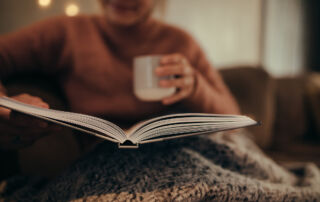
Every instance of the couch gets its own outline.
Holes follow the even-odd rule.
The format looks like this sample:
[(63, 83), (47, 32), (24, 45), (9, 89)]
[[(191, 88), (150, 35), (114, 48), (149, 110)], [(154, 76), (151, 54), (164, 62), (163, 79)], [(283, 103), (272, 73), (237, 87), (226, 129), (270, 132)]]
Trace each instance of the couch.
[(319, 167), (320, 163), (320, 78), (319, 74), (313, 73), (304, 74), (299, 76), (274, 78), (270, 75), (261, 67), (237, 67), (220, 70), (226, 82), (237, 99), (240, 105), (243, 114), (246, 114), (262, 122), (262, 126), (250, 128), (256, 142), (268, 154), (275, 160), (281, 163), (296, 161), (306, 162), (309, 161), (315, 162)]

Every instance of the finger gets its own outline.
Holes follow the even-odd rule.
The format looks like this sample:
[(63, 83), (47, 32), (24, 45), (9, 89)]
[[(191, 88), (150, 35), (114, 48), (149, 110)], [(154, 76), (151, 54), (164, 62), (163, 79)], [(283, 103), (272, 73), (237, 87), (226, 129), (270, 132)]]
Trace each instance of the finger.
[(22, 139), (27, 141), (40, 139), (42, 137), (46, 136), (53, 133), (48, 130), (31, 130), (27, 132), (20, 135)]
[(160, 66), (155, 69), (155, 71), (156, 75), (160, 77), (164, 76), (179, 75), (183, 75), (184, 71), (183, 68), (184, 68), (182, 64), (170, 64), (172, 65)]
[(185, 58), (182, 54), (176, 53), (172, 54), (166, 55), (161, 58), (160, 63), (161, 65), (165, 65), (175, 63), (183, 63), (187, 62)]
[(0, 134), (0, 138), (6, 135), (20, 135), (24, 129), (22, 128), (20, 127), (22, 126), (17, 126), (17, 124), (10, 122), (12, 121), (6, 120), (1, 120), (0, 124), (1, 132)]
[(18, 101), (28, 104), (33, 105), (38, 107), (49, 108), (49, 105), (40, 98), (35, 96), (32, 96), (28, 94), (19, 94), (21, 95), (13, 96), (12, 98)]
[(44, 121), (27, 115), (20, 113), (21, 112), (12, 111), (10, 114), (10, 123), (11, 121), (12, 125), (23, 126), (27, 128), (46, 128), (48, 125), (48, 123)]
[(35, 101), (29, 104), (36, 106), (37, 107), (39, 107), (49, 109), (49, 105), (47, 104), (48, 103)]
[[(31, 128), (25, 128), (18, 126), (20, 127), (14, 126), (16, 127), (10, 127), (6, 126), (2, 132), (0, 136), (0, 142), (9, 141), (13, 138), (17, 136), (19, 136), (21, 141), (23, 142), (28, 141), (28, 142), (36, 140), (42, 137), (57, 131), (58, 128), (61, 129), (61, 127), (50, 127), (43, 129), (37, 127)], [(3, 125), (4, 124), (1, 124), (1, 128)]]
[(40, 134), (44, 133), (47, 134), (59, 131), (60, 131), (64, 128), (62, 126), (52, 123), (47, 123), (46, 121), (47, 127), (43, 128), (35, 127), (29, 129), (30, 133)]
[(187, 77), (183, 77), (174, 79), (164, 79), (159, 81), (160, 88), (161, 87), (167, 88), (171, 87), (184, 88), (189, 87), (194, 85), (194, 78), (191, 76), (185, 76)]
[(15, 150), (20, 149), (27, 146), (31, 145), (36, 140), (28, 139), (22, 139), (21, 136), (12, 136), (8, 139), (1, 139), (0, 141), (1, 149), (6, 150)]
[(34, 99), (31, 99), (29, 103), (28, 104), (32, 105), (37, 107), (46, 108), (48, 109), (49, 107), (50, 106), (39, 98), (37, 99), (32, 98)]
[(11, 135), (11, 137), (18, 136), (21, 138), (19, 139), (21, 143), (30, 143), (35, 141), (50, 134), (54, 134), (50, 130), (46, 129), (38, 130), (40, 129), (33, 129), (29, 130), (26, 130), (17, 135)]
[(170, 105), (175, 103), (187, 97), (189, 93), (189, 90), (188, 89), (184, 89), (182, 90), (170, 97), (163, 99), (162, 102), (164, 105)]
[(155, 71), (156, 75), (160, 77), (165, 76), (177, 75), (184, 76), (192, 75), (193, 74), (193, 70), (189, 65), (177, 64), (170, 64), (172, 65), (168, 65), (157, 67)]

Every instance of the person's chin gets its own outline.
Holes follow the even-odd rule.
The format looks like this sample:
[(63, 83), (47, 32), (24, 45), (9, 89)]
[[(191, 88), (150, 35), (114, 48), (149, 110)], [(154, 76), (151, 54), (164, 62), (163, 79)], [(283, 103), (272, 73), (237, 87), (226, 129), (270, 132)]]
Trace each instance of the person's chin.
[(114, 24), (118, 26), (128, 27), (137, 24), (137, 20), (138, 21), (135, 17), (129, 17), (125, 16), (127, 17), (121, 16), (114, 16), (109, 18), (113, 25)]

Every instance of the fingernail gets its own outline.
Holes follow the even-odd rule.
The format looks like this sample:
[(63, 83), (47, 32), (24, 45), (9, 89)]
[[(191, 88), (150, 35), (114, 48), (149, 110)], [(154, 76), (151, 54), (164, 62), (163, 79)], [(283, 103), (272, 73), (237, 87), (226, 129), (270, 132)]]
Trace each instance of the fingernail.
[(47, 108), (48, 110), (49, 107), (50, 106), (44, 103), (40, 104), (39, 106), (43, 108)]

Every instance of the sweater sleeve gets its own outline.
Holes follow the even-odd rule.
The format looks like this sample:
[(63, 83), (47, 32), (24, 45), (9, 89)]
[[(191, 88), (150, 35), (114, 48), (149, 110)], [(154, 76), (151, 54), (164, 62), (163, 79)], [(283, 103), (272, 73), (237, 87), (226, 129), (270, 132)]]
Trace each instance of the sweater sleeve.
[(204, 53), (198, 45), (193, 41), (193, 58), (190, 62), (194, 68), (196, 72), (196, 83), (195, 88), (193, 93), (185, 102), (186, 106), (193, 111), (207, 113), (237, 114), (239, 113), (239, 108), (237, 103), (230, 92), (228, 88), (225, 84), (220, 74), (216, 69), (211, 66)]
[(15, 32), (0, 36), (0, 80), (5, 79), (13, 74), (32, 71), (46, 71), (52, 67), (56, 66), (58, 62), (57, 58), (61, 51), (62, 45), (64, 41), (64, 32), (62, 20), (59, 18), (52, 18), (32, 25)]

